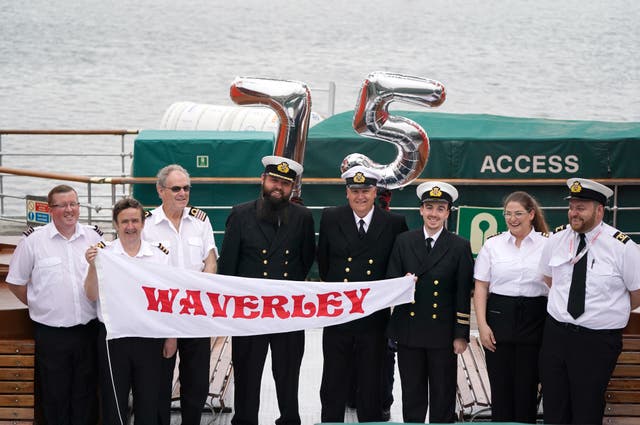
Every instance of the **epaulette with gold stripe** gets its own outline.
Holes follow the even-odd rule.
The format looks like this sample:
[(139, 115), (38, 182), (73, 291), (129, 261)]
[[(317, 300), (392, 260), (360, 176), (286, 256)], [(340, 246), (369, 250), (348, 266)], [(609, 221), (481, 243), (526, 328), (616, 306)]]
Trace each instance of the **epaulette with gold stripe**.
[(554, 229), (553, 233), (557, 233), (561, 231), (566, 229), (569, 225), (568, 224), (564, 224), (564, 225), (559, 226)]
[(152, 215), (151, 211), (150, 210), (146, 210), (145, 209), (144, 214), (145, 219), (151, 217)]
[(631, 238), (627, 235), (619, 231), (618, 231), (612, 236), (616, 239), (624, 244), (626, 244), (630, 239)]
[(93, 230), (101, 236), (103, 236), (103, 231), (97, 226), (99, 225), (94, 225), (92, 228)]
[(207, 216), (205, 212), (204, 211), (200, 209), (195, 207), (191, 207), (188, 214), (202, 221), (205, 221)]
[(101, 241), (96, 244), (97, 249), (98, 248), (102, 248), (101, 249), (106, 247), (106, 245), (104, 241)]
[(487, 240), (494, 237), (499, 235), (505, 232), (498, 232), (496, 233), (491, 235), (486, 238)]
[(157, 248), (158, 248), (164, 253), (167, 255), (169, 254), (169, 250), (165, 247), (161, 244), (163, 243), (158, 243)]
[(32, 234), (35, 230), (32, 226), (29, 226), (24, 232), (23, 230), (23, 234), (26, 238), (27, 237)]
[(458, 312), (456, 314), (457, 323), (461, 325), (470, 325), (470, 314)]

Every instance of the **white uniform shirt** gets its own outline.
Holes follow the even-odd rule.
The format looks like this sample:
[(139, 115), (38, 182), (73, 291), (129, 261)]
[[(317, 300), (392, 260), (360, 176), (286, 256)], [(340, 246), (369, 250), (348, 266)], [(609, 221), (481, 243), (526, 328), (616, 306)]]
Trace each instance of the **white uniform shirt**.
[[(204, 266), (204, 262), (212, 248), (217, 258), (217, 250), (210, 221), (206, 214), (200, 210), (188, 207), (184, 209), (181, 223), (178, 232), (164, 212), (161, 206), (151, 211), (151, 216), (146, 219), (143, 231), (143, 238), (155, 245), (160, 243), (169, 250), (170, 264), (174, 266), (202, 272)], [(189, 214), (194, 210), (200, 218)]]
[(364, 222), (363, 226), (365, 233), (367, 232), (371, 222), (373, 214), (375, 208), (371, 208), (371, 209), (363, 218), (359, 217), (354, 211), (353, 214), (356, 224), (356, 228), (359, 229), (360, 225), (360, 223), (359, 225), (361, 218)]
[(39, 323), (54, 327), (69, 327), (87, 323), (96, 317), (96, 306), (86, 296), (84, 290), (84, 280), (88, 267), (85, 257), (85, 252), (89, 247), (101, 241), (102, 237), (95, 229), (89, 226), (77, 224), (75, 234), (69, 240), (60, 234), (52, 222), (36, 229), (19, 243), (11, 259), (7, 282), (16, 285), (27, 285), (27, 295), (30, 318)]
[(552, 278), (552, 286), (549, 294), (548, 313), (558, 321), (575, 324), (593, 329), (618, 329), (626, 326), (630, 312), (630, 298), (629, 291), (640, 289), (640, 274), (638, 270), (640, 263), (640, 247), (630, 239), (625, 243), (616, 238), (620, 231), (602, 222), (586, 234), (587, 244), (587, 268), (585, 302), (585, 312), (575, 320), (568, 312), (567, 307), (573, 269), (572, 259), (575, 255), (579, 241), (579, 235), (569, 227), (551, 236), (543, 251), (540, 264), (542, 273)]
[(424, 226), (422, 227), (425, 240), (425, 244), (428, 238), (432, 238), (431, 247), (433, 248), (434, 247), (437, 240), (441, 234), (444, 228), (445, 227), (440, 228), (433, 236), (429, 236), (425, 227)]
[(505, 232), (487, 239), (477, 256), (474, 268), (474, 279), (489, 282), (489, 292), (501, 295), (517, 297), (530, 297), (547, 296), (549, 287), (544, 283), (543, 277), (539, 269), (540, 260), (543, 248), (549, 239), (540, 233), (532, 230), (522, 241), (519, 248), (515, 245), (516, 239), (510, 232)]
[[(153, 245), (146, 241), (142, 240), (140, 248), (137, 254), (132, 258), (136, 258), (142, 261), (167, 265), (169, 264), (169, 255), (168, 255), (158, 247)], [(128, 253), (126, 253), (119, 239), (116, 239), (104, 248), (104, 249), (120, 255), (126, 256), (131, 258)], [(97, 316), (100, 321), (104, 323), (100, 302), (98, 297), (97, 308)]]

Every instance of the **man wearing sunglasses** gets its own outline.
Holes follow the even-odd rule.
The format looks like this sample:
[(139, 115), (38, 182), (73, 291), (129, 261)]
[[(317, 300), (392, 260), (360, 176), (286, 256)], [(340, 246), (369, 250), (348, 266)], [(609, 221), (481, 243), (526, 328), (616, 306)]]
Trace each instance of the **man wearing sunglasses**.
[[(179, 165), (171, 164), (158, 171), (156, 188), (162, 203), (159, 207), (147, 213), (146, 224), (143, 231), (143, 238), (155, 244), (160, 243), (169, 250), (169, 263), (174, 266), (209, 273), (215, 273), (217, 254), (211, 223), (205, 212), (197, 208), (188, 206), (191, 186), (188, 171)], [(201, 415), (209, 390), (210, 352), (210, 338), (178, 338), (177, 343), (180, 359), (179, 369), (180, 385), (180, 406), (183, 425), (200, 424)], [(168, 425), (170, 421), (171, 388), (176, 359), (175, 354), (165, 361), (166, 374), (164, 383), (161, 387), (159, 420), (162, 425)]]
[(88, 265), (83, 254), (88, 248), (102, 241), (102, 232), (97, 228), (79, 224), (80, 208), (77, 192), (70, 186), (60, 185), (53, 188), (47, 196), (52, 221), (44, 226), (24, 231), (25, 237), (18, 245), (11, 259), (7, 281), (9, 288), (29, 309), (29, 314), (34, 323), (34, 335), (36, 350), (36, 365), (38, 370), (44, 416), (48, 424), (97, 424), (97, 367), (96, 348), (98, 325), (96, 318), (96, 305), (87, 298), (82, 288)]
[[(313, 217), (308, 209), (290, 201), (293, 185), (303, 170), (301, 165), (290, 159), (277, 156), (268, 156), (261, 159), (265, 169), (262, 175), (261, 196), (256, 200), (234, 206), (227, 220), (219, 265), (219, 274), (257, 278), (304, 281), (315, 257), (315, 239)], [(232, 425), (258, 425), (261, 379), (268, 348), (271, 348), (272, 366), (281, 418), (276, 420), (276, 424), (297, 425), (301, 423), (298, 402), (299, 373), (304, 350), (304, 330), (274, 334), (232, 337), (232, 358), (234, 369), (235, 394), (234, 399), (235, 414), (231, 421)]]

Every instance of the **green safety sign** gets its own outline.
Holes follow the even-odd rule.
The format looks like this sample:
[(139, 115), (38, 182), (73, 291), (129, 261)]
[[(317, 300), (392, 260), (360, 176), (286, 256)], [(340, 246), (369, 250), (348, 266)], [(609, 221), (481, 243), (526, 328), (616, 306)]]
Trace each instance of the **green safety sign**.
[(457, 229), (458, 235), (469, 240), (471, 245), (472, 252), (475, 258), (483, 245), (487, 238), (499, 232), (507, 230), (503, 215), (503, 208), (497, 208), (460, 206), (457, 212)]
[(208, 168), (209, 166), (209, 156), (207, 155), (200, 155), (196, 156), (196, 167), (199, 168)]

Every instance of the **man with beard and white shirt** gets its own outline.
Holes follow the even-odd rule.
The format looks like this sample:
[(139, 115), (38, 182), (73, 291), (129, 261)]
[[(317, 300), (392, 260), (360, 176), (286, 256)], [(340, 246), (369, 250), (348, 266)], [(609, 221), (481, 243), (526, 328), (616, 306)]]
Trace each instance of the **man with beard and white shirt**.
[(540, 356), (544, 411), (544, 422), (558, 424), (602, 424), (605, 405), (605, 392), (622, 346), (622, 330), (627, 324), (631, 311), (640, 305), (640, 274), (637, 269), (640, 262), (640, 248), (631, 238), (603, 221), (605, 205), (613, 190), (590, 179), (572, 178), (566, 182), (569, 189), (568, 225), (558, 227), (543, 250), (540, 265), (545, 281), (550, 287), (546, 321)]
[[(293, 185), (304, 169), (300, 164), (290, 159), (278, 156), (266, 156), (261, 160), (265, 168), (261, 178), (261, 194), (259, 199), (234, 206), (228, 218), (219, 261), (219, 273), (224, 275), (271, 279), (304, 281), (314, 261), (315, 251), (314, 223), (310, 210), (290, 201)], [(261, 379), (268, 348), (272, 354), (272, 367), (281, 417), (275, 421), (279, 425), (297, 425), (301, 423), (298, 402), (298, 388), (300, 367), (304, 350), (304, 330), (284, 333), (232, 337), (232, 359), (234, 367), (234, 416), (230, 422), (235, 425), (258, 425)]]
[[(215, 273), (217, 266), (217, 252), (211, 223), (205, 212), (197, 208), (188, 206), (191, 189), (189, 172), (180, 165), (172, 164), (162, 168), (158, 173), (156, 187), (158, 195), (163, 202), (160, 206), (147, 213), (146, 224), (143, 231), (143, 238), (154, 244), (160, 243), (169, 250), (169, 261), (172, 266), (208, 273)], [(181, 424), (186, 425), (200, 425), (202, 410), (209, 392), (210, 358), (210, 338), (204, 338), (177, 338), (177, 347), (180, 358), (179, 367)], [(175, 355), (165, 361), (165, 378), (160, 390), (160, 425), (168, 425), (170, 421), (170, 413), (172, 381), (176, 360)]]

